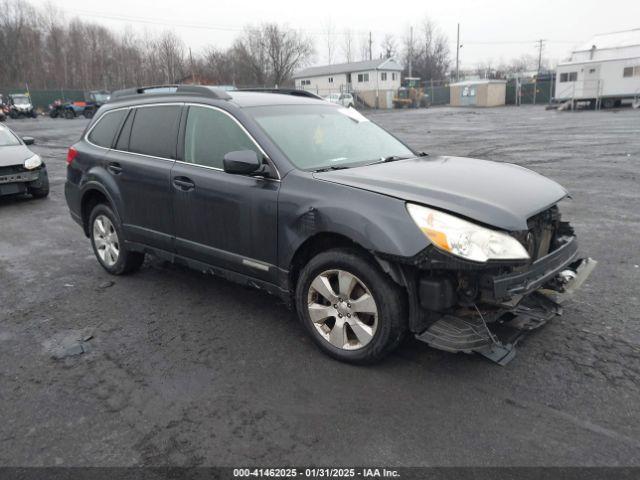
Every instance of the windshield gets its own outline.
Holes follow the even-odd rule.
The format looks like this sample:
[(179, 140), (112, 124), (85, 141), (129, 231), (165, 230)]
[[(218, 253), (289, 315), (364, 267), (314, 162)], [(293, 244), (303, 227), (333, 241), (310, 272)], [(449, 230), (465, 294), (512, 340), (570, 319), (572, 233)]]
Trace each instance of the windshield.
[(0, 128), (0, 147), (9, 146), (14, 146), (21, 145), (17, 137), (13, 133), (8, 130), (4, 128)]
[(110, 94), (102, 93), (94, 93), (93, 96), (95, 102), (100, 103), (104, 103), (108, 102), (110, 98)]
[(314, 170), (324, 168), (353, 166), (378, 161), (391, 156), (411, 157), (415, 154), (407, 147), (387, 132), (367, 119), (353, 108), (337, 108), (327, 105), (295, 105), (289, 106), (255, 107), (250, 109), (253, 116), (265, 132), (278, 146), (296, 167), (307, 170)]
[(29, 105), (30, 103), (30, 101), (28, 97), (26, 96), (13, 96), (15, 97), (12, 97), (14, 105)]

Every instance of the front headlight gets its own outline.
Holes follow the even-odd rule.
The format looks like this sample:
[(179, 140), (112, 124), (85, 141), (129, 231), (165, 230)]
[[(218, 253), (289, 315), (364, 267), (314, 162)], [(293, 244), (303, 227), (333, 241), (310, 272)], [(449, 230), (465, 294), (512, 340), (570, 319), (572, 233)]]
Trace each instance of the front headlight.
[(407, 210), (416, 224), (432, 243), (440, 249), (452, 254), (472, 261), (483, 262), (490, 260), (521, 260), (530, 258), (524, 247), (514, 238), (504, 233), (477, 225), (455, 216), (444, 213), (440, 211), (414, 204), (408, 203)]
[(36, 154), (24, 161), (24, 167), (29, 170), (32, 170), (39, 167), (41, 164), (42, 166), (42, 161), (39, 155)]

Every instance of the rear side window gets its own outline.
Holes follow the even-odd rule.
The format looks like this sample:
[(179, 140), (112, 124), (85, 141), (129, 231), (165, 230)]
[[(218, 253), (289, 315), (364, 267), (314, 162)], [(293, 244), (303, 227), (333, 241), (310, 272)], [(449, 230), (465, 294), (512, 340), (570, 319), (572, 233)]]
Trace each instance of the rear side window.
[(192, 106), (189, 110), (186, 124), (185, 141), (185, 162), (217, 168), (223, 168), (223, 159), (225, 154), (233, 151), (252, 150), (256, 152), (259, 158), (263, 156), (254, 143), (237, 123), (226, 114), (218, 110), (202, 107)]
[(128, 151), (153, 156), (171, 159), (175, 158), (177, 135), (177, 128), (180, 106), (149, 106), (151, 107), (137, 107), (131, 131)]
[(111, 148), (114, 138), (118, 131), (123, 119), (127, 112), (127, 110), (119, 110), (106, 113), (96, 124), (91, 131), (88, 137), (89, 141), (94, 144), (106, 148)]
[(119, 137), (116, 144), (115, 149), (118, 150), (124, 151), (128, 150), (130, 134), (134, 116), (135, 116), (135, 110), (131, 110), (123, 126)]

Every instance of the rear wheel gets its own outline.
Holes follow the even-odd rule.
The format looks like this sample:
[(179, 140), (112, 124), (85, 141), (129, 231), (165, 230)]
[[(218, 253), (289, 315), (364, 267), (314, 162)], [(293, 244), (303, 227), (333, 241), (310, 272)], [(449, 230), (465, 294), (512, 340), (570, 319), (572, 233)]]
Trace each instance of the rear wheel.
[(144, 261), (144, 253), (129, 250), (125, 245), (120, 222), (110, 207), (104, 204), (100, 204), (93, 208), (90, 218), (90, 237), (95, 255), (102, 267), (108, 272), (114, 275), (120, 275), (135, 271), (140, 268)]
[(72, 119), (75, 118), (75, 114), (73, 110), (69, 109), (68, 109), (64, 111), (64, 118), (68, 119)]
[(356, 251), (347, 249), (334, 249), (317, 255), (304, 267), (298, 279), (295, 297), (298, 317), (315, 342), (325, 353), (341, 361), (360, 364), (371, 363), (379, 360), (396, 348), (406, 331), (406, 316), (404, 295), (401, 289), (375, 265)]

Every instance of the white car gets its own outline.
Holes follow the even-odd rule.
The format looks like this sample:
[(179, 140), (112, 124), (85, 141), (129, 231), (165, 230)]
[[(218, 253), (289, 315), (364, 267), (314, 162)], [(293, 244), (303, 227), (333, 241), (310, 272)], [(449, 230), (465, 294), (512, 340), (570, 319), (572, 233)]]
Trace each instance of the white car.
[(338, 104), (347, 107), (354, 107), (355, 101), (351, 93), (333, 93), (323, 98), (332, 103)]

